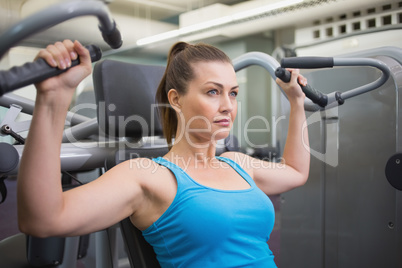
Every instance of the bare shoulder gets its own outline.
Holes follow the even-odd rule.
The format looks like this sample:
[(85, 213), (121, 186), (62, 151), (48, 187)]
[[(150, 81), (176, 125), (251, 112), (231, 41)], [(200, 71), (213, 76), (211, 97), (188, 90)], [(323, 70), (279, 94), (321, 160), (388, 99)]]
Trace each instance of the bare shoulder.
[(134, 178), (141, 192), (141, 199), (135, 208), (135, 213), (131, 216), (131, 220), (137, 228), (144, 230), (159, 218), (171, 203), (175, 196), (177, 188), (177, 184), (173, 173), (167, 168), (150, 159), (144, 158), (138, 158), (125, 161), (116, 167), (127, 178)]
[(118, 165), (121, 173), (124, 176), (128, 178), (133, 178), (138, 184), (141, 188), (143, 192), (146, 196), (153, 196), (153, 198), (159, 197), (163, 199), (166, 194), (165, 191), (170, 191), (175, 192), (176, 186), (176, 182), (175, 178), (173, 174), (169, 169), (164, 166), (157, 163), (151, 159), (147, 158), (137, 158), (128, 160)]
[(157, 164), (153, 161), (149, 159), (141, 158), (124, 161), (110, 169), (106, 172), (94, 182), (101, 183), (107, 187), (119, 189), (119, 192), (124, 192), (124, 190), (130, 190), (134, 197), (136, 196), (140, 196), (144, 194), (144, 186), (146, 181), (150, 181), (157, 176)]
[(141, 184), (145, 183), (150, 182), (164, 176), (169, 171), (165, 167), (160, 165), (154, 161), (148, 158), (136, 158), (134, 159), (130, 159), (123, 162), (118, 165), (109, 171), (113, 171), (114, 169), (124, 177), (129, 177), (134, 179)]

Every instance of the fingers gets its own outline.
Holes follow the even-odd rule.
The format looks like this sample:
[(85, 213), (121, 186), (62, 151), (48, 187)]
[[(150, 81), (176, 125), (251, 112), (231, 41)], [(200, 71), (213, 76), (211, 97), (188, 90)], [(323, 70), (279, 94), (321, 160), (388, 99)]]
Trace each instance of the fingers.
[(80, 62), (82, 63), (91, 64), (91, 58), (88, 49), (85, 48), (80, 42), (76, 40), (73, 44), (74, 49), (73, 53), (76, 53), (75, 58), (80, 57)]
[(305, 86), (307, 85), (307, 80), (304, 76), (300, 74), (300, 70), (298, 69), (286, 69), (291, 72), (291, 80), (298, 82), (300, 85)]
[(285, 69), (291, 73), (291, 78), (289, 82), (287, 83), (282, 81), (281, 79), (277, 78), (276, 81), (279, 84), (277, 85), (283, 86), (286, 84), (292, 84), (296, 82), (297, 84), (297, 81), (300, 85), (305, 86), (307, 85), (307, 80), (304, 76), (300, 74), (300, 70), (298, 69), (287, 68)]
[(303, 86), (307, 86), (307, 80), (304, 76), (300, 75), (298, 77), (298, 83)]
[(281, 88), (282, 88), (289, 100), (302, 99), (304, 99), (305, 95), (303, 92), (301, 87), (307, 85), (307, 79), (303, 76), (300, 74), (300, 70), (299, 69), (295, 69), (287, 68), (287, 70), (291, 73), (291, 77), (289, 82), (286, 83), (281, 80), (277, 77), (276, 81)]
[[(49, 65), (53, 67), (57, 67), (63, 70), (67, 68), (71, 67), (72, 60), (76, 60), (80, 54), (80, 55), (86, 56), (85, 50), (87, 49), (76, 41), (74, 44), (71, 40), (65, 40), (62, 42), (57, 42), (53, 44), (47, 46), (46, 49), (42, 49), (38, 54), (36, 58), (43, 58)], [(78, 53), (77, 49), (81, 51)], [(79, 44), (77, 47), (76, 43)]]

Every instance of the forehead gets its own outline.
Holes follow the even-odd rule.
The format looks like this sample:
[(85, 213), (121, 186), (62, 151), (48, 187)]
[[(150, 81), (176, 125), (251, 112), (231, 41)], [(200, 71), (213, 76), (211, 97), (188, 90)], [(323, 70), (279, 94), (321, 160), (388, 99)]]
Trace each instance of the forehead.
[(199, 82), (213, 80), (218, 80), (215, 82), (223, 82), (231, 84), (236, 83), (236, 75), (233, 67), (231, 63), (227, 62), (217, 61), (202, 61), (191, 64), (195, 75), (194, 80)]

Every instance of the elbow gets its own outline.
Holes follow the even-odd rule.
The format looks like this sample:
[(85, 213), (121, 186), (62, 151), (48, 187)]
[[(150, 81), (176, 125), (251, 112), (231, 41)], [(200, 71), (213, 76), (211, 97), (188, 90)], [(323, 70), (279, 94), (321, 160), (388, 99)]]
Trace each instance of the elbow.
[(306, 184), (306, 183), (308, 179), (308, 173), (302, 172), (294, 172), (292, 176), (291, 186), (290, 188), (292, 189), (300, 187)]
[(21, 232), (27, 235), (29, 235), (40, 238), (45, 238), (54, 236), (58, 236), (58, 234), (54, 231), (55, 229), (51, 227), (51, 225), (46, 223), (43, 221), (34, 220), (30, 220), (19, 217), (18, 222), (18, 227), (20, 231)]
[(298, 187), (304, 186), (307, 182), (308, 178), (308, 176), (302, 176), (301, 180), (300, 178), (299, 186)]
[(293, 166), (293, 174), (294, 188), (300, 187), (306, 184), (309, 176), (309, 165), (308, 165), (298, 168), (294, 168)]
[(18, 225), (19, 230), (20, 232), (25, 234), (28, 235), (40, 238), (46, 238), (47, 236), (40, 231), (26, 224), (23, 224), (19, 222)]
[(299, 175), (296, 181), (296, 187), (300, 187), (306, 184), (308, 179), (309, 175), (308, 173), (299, 173)]
[(43, 229), (45, 228), (40, 228), (36, 227), (31, 224), (24, 223), (19, 221), (18, 225), (20, 232), (24, 233), (24, 234), (40, 238), (46, 238), (51, 236), (51, 234), (47, 231)]

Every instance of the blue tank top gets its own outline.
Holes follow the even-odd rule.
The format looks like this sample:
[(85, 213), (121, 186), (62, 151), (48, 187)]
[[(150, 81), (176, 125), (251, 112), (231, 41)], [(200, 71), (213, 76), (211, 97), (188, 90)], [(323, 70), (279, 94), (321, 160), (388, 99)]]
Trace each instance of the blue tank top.
[(239, 173), (249, 184), (250, 188), (243, 190), (222, 190), (208, 187), (195, 182), (182, 168), (160, 157), (153, 160), (157, 163), (166, 167), (172, 171), (176, 178), (178, 187), (176, 195), (172, 203), (159, 219), (142, 232), (147, 242), (152, 245), (156, 254), (161, 267), (183, 267), (187, 268), (194, 267), (250, 267), (267, 268), (276, 267), (273, 255), (269, 248), (267, 243), (274, 224), (274, 207), (270, 200), (256, 185), (250, 176), (236, 163), (230, 159), (222, 157), (217, 157), (220, 161), (224, 161)]

